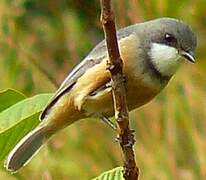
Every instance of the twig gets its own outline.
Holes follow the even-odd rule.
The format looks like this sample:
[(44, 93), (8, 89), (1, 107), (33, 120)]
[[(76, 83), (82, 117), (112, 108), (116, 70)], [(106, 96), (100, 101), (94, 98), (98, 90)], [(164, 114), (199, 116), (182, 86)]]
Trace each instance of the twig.
[(133, 131), (129, 127), (129, 118), (127, 105), (126, 100), (124, 78), (123, 71), (122, 69), (123, 65), (122, 60), (120, 56), (117, 40), (115, 24), (114, 15), (111, 9), (111, 0), (101, 0), (102, 13), (101, 14), (101, 20), (103, 27), (109, 56), (109, 60), (106, 68), (111, 72), (111, 78), (112, 82), (114, 107), (115, 111), (115, 116), (117, 124), (118, 136), (118, 140), (120, 144), (123, 155), (124, 164), (124, 168), (123, 175), (126, 180), (134, 180), (138, 179), (139, 171), (136, 165), (135, 160), (133, 148), (134, 142), (134, 138)]

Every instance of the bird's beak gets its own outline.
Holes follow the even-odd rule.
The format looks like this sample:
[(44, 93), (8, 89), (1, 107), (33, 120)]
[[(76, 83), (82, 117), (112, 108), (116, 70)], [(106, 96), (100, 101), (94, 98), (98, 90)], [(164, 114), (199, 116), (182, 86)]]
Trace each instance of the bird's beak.
[(182, 50), (180, 53), (180, 55), (186, 59), (187, 60), (193, 63), (195, 63), (194, 53), (191, 51), (186, 51)]

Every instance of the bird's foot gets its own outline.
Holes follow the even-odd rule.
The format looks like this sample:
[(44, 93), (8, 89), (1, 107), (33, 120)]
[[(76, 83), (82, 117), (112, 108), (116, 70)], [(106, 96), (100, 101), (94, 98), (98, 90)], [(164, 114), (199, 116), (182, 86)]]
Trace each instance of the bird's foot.
[(117, 127), (110, 119), (105, 116), (101, 114), (97, 116), (106, 124), (114, 130), (117, 131)]

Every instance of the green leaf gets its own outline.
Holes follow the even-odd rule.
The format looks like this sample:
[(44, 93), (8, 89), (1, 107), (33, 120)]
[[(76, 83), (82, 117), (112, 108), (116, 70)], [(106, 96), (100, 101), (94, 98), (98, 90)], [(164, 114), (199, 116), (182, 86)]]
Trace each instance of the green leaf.
[(6, 109), (0, 113), (0, 161), (2, 161), (9, 152), (21, 138), (35, 127), (39, 122), (38, 116), (48, 101), (51, 96), (51, 94), (41, 94), (30, 98), (25, 99), (17, 103)]
[(19, 101), (23, 100), (24, 98), (25, 100), (25, 96), (21, 93), (12, 89), (6, 89), (8, 90), (1, 91), (0, 94), (0, 112), (9, 107), (10, 106), (11, 106)]
[(106, 172), (103, 173), (99, 176), (91, 180), (124, 180), (123, 175), (122, 173), (123, 169), (122, 167), (119, 167), (115, 168)]
[(0, 162), (5, 159), (5, 158), (8, 154), (21, 138), (22, 138), (37, 125), (38, 125), (39, 121), (38, 119), (39, 113), (37, 113), (30, 117), (23, 120), (16, 124), (12, 127), (1, 133), (0, 134)]

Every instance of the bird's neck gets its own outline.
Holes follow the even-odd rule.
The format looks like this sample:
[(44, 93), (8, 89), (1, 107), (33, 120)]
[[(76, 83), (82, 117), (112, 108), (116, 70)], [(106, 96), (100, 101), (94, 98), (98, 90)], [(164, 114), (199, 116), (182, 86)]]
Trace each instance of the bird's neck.
[(157, 71), (163, 76), (172, 76), (177, 70), (181, 63), (180, 58), (180, 57), (176, 48), (169, 46), (157, 43), (152, 43), (150, 49), (148, 56), (149, 54), (151, 61), (151, 62), (153, 65), (156, 71)]

